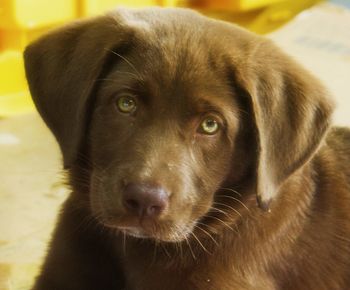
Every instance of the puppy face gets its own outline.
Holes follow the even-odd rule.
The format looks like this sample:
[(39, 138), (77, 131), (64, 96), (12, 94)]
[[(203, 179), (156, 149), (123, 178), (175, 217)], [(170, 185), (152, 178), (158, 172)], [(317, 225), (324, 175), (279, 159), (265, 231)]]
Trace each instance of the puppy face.
[[(116, 11), (106, 16), (74, 23), (44, 36), (25, 50), (26, 71), (32, 96), (39, 112), (57, 139), (62, 151), (65, 168), (70, 169), (74, 195), (83, 191), (90, 211), (102, 224), (140, 238), (150, 238), (160, 241), (181, 241), (197, 233), (220, 232), (221, 228), (234, 223), (242, 214), (243, 204), (256, 195), (260, 207), (266, 210), (272, 199), (277, 198), (280, 186), (291, 175), (308, 161), (316, 151), (328, 127), (332, 107), (322, 86), (308, 73), (292, 61), (269, 41), (229, 24), (209, 19), (187, 9), (158, 9)], [(76, 184), (84, 180), (84, 191)], [(82, 168), (81, 160), (87, 161)]]
[[(209, 54), (200, 52), (205, 48), (197, 45), (197, 47), (181, 45), (176, 51), (163, 52), (161, 47), (149, 45), (149, 49), (142, 46), (132, 49), (115, 65), (101, 82), (91, 122), (90, 139), (92, 168), (91, 206), (96, 216), (100, 217), (106, 225), (122, 229), (135, 236), (155, 238), (161, 240), (182, 240), (191, 232), (198, 221), (209, 212), (213, 205), (214, 195), (225, 180), (232, 169), (231, 163), (235, 149), (235, 142), (240, 126), (238, 105), (228, 78), (227, 71), (222, 63), (210, 63)], [(144, 213), (136, 214), (123, 204), (126, 189), (130, 184), (146, 186), (164, 191), (165, 206), (159, 215), (151, 217)]]

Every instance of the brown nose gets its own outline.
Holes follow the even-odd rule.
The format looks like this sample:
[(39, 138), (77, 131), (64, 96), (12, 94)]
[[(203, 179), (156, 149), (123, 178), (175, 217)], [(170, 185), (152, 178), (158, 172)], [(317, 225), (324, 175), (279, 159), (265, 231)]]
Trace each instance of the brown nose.
[(168, 204), (168, 194), (162, 187), (141, 183), (130, 183), (125, 186), (122, 198), (123, 205), (128, 212), (142, 217), (156, 217), (164, 211)]

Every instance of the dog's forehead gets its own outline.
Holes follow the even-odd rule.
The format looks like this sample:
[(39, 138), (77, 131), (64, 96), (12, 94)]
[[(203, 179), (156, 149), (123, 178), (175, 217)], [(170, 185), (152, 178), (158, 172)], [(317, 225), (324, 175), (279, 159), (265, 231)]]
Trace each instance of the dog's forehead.
[(160, 101), (166, 100), (169, 104), (177, 102), (179, 98), (183, 98), (184, 102), (193, 100), (193, 97), (209, 99), (222, 98), (229, 93), (228, 67), (234, 64), (229, 61), (233, 58), (244, 58), (244, 50), (251, 40), (252, 36), (238, 28), (222, 22), (210, 19), (188, 9), (175, 9), (154, 8), (150, 9), (119, 9), (113, 17), (130, 29), (131, 39), (127, 50), (121, 53), (111, 77), (122, 86), (129, 86), (136, 82), (145, 86), (153, 97), (158, 97)]
[(192, 83), (192, 87), (196, 86), (198, 81), (208, 84), (213, 80), (222, 77), (225, 67), (225, 60), (229, 59), (226, 50), (220, 49), (220, 45), (209, 32), (206, 26), (210, 26), (211, 22), (209, 19), (189, 10), (183, 9), (165, 9), (166, 13), (157, 14), (158, 9), (134, 10), (124, 9), (117, 14), (122, 17), (126, 26), (132, 27), (128, 49), (120, 53), (116, 58), (118, 63), (118, 70), (129, 71), (129, 73), (136, 73), (137, 76), (144, 79), (153, 79), (154, 84), (160, 84), (164, 87), (170, 87), (175, 83)]
[(135, 51), (136, 56), (147, 70), (151, 69), (153, 74), (157, 74), (156, 69), (160, 70), (158, 74), (169, 80), (179, 77), (190, 79), (204, 72), (208, 78), (210, 71), (215, 74), (223, 70), (224, 66), (235, 63), (246, 63), (251, 53), (259, 44), (261, 38), (254, 34), (242, 29), (238, 26), (206, 17), (190, 9), (170, 8), (151, 8), (147, 9), (117, 9), (113, 16), (117, 22), (123, 26), (130, 34), (131, 49)]

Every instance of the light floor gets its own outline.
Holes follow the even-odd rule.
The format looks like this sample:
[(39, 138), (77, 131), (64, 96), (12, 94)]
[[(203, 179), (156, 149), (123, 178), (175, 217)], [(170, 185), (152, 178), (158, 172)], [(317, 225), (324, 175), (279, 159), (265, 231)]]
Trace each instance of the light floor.
[(56, 217), (59, 205), (67, 197), (67, 190), (62, 184), (64, 176), (60, 169), (60, 158), (57, 146), (53, 138), (36, 113), (0, 120), (0, 290), (29, 290), (28, 286), (37, 272), (39, 264), (45, 252), (46, 245)]

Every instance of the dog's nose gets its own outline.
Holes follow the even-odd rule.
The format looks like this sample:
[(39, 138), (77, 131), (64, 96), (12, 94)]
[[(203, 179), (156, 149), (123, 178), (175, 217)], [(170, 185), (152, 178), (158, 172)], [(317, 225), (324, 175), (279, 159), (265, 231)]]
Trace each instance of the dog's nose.
[(123, 205), (128, 212), (142, 217), (157, 217), (165, 210), (168, 205), (168, 193), (162, 187), (141, 183), (130, 183), (125, 186), (122, 198)]

